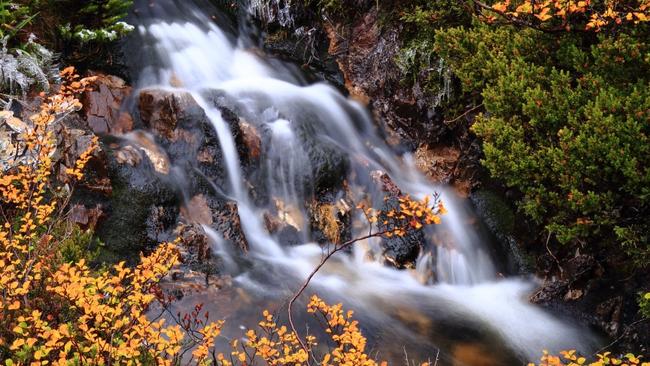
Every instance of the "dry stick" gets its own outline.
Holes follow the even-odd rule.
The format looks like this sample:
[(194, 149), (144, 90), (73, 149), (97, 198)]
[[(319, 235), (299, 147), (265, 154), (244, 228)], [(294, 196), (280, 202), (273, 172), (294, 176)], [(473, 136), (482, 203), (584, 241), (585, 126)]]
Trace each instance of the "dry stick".
[(459, 120), (467, 115), (472, 112), (482, 107), (483, 107), (483, 103), (469, 109), (463, 113), (459, 116), (451, 120), (447, 120), (443, 121), (443, 123), (448, 124), (453, 123)]
[(627, 335), (631, 328), (640, 323), (650, 320), (650, 319), (646, 318), (644, 318), (636, 321), (628, 325), (628, 326), (623, 332), (620, 336), (610, 343), (594, 353), (596, 355), (602, 352), (610, 347), (614, 345), (619, 341), (625, 336)]
[[(291, 329), (295, 335), (304, 351), (308, 354), (310, 354), (309, 349), (297, 332), (293, 319), (292, 312), (293, 306), (295, 302), (307, 287), (314, 276), (334, 254), (350, 246), (356, 242), (383, 235), (394, 230), (379, 232), (350, 240), (336, 247), (320, 260), (321, 261), (310, 274), (298, 291), (297, 291), (289, 302), (288, 307), (288, 318)], [(310, 364), (309, 359), (306, 364)]]
[(550, 238), (552, 233), (550, 230), (549, 233), (547, 237), (546, 243), (545, 245), (548, 252), (555, 261), (560, 271), (560, 274), (563, 276), (564, 271), (559, 261), (555, 255), (553, 254), (548, 245), (549, 245)]

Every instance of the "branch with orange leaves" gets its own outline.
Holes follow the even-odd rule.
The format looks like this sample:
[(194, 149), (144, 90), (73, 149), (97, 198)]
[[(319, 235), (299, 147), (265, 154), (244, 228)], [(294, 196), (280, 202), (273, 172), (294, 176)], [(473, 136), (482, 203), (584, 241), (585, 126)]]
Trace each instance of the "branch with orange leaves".
[[(428, 195), (421, 200), (414, 200), (408, 195), (397, 197), (397, 208), (386, 212), (365, 207), (360, 203), (356, 209), (361, 209), (369, 224), (369, 231), (367, 235), (355, 238), (340, 244), (335, 243), (332, 249), (328, 247), (328, 251), (290, 300), (287, 309), (290, 328), (295, 335), (302, 349), (318, 363), (311, 353), (310, 349), (300, 336), (296, 328), (293, 317), (293, 305), (304, 292), (314, 277), (333, 255), (350, 247), (358, 242), (378, 237), (392, 238), (405, 236), (409, 232), (423, 229), (426, 225), (441, 224), (440, 215), (444, 215), (447, 211), (441, 201), (439, 194), (435, 193), (432, 200)], [(373, 225), (377, 226), (378, 230), (373, 232)], [(312, 365), (308, 359), (307, 364)]]
[(602, 28), (612, 25), (621, 25), (627, 23), (637, 24), (650, 21), (650, 0), (633, 0), (625, 2), (606, 2), (602, 4), (592, 3), (592, 0), (510, 0), (498, 1), (491, 5), (485, 3), (479, 0), (471, 0), (480, 9), (479, 14), (484, 21), (493, 22), (499, 17), (506, 22), (512, 24), (551, 33), (571, 31), (576, 32), (599, 32)]

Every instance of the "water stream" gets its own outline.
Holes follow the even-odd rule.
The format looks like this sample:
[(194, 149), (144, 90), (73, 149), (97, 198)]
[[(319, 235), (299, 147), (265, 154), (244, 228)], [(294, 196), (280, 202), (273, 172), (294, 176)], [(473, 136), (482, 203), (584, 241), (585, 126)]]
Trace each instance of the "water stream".
[[(253, 326), (263, 307), (281, 309), (290, 295), (308, 275), (321, 258), (324, 250), (312, 241), (307, 223), (305, 203), (314, 195), (315, 171), (341, 157), (346, 161), (347, 180), (351, 191), (366, 193), (374, 205), (382, 205), (383, 194), (369, 178), (376, 171), (386, 172), (402, 191), (419, 198), (439, 191), (448, 211), (441, 224), (425, 233), (427, 239), (414, 270), (399, 270), (383, 264), (379, 240), (370, 240), (355, 246), (352, 253), (337, 256), (315, 277), (309, 291), (357, 310), (365, 331), (381, 358), (403, 363), (405, 352), (414, 361), (439, 356), (442, 364), (475, 365), (521, 364), (525, 360), (537, 359), (543, 349), (591, 348), (593, 341), (584, 330), (529, 303), (527, 299), (535, 285), (532, 278), (500, 278), (486, 242), (471, 223), (471, 207), (448, 187), (432, 184), (415, 168), (410, 156), (399, 156), (384, 142), (365, 108), (341, 95), (337, 90), (323, 83), (307, 85), (290, 65), (272, 62), (258, 50), (244, 48), (246, 35), (232, 35), (230, 29), (222, 30), (205, 10), (189, 1), (160, 0), (140, 7), (137, 17), (138, 42), (151, 58), (146, 60), (139, 74), (139, 88), (160, 87), (188, 91), (205, 111), (217, 134), (227, 173), (226, 185), (220, 188), (237, 203), (243, 230), (249, 243), (248, 266), (238, 265), (237, 253), (228, 246), (219, 232), (206, 227), (217, 255), (224, 259), (224, 267), (234, 279), (230, 291), (213, 290), (187, 297), (184, 301), (202, 300), (213, 314), (220, 314), (230, 325), (225, 334), (235, 337), (240, 325)], [(270, 138), (263, 140), (260, 169), (264, 169), (264, 178), (256, 182), (287, 209), (304, 241), (302, 245), (288, 246), (266, 231), (262, 214), (268, 207), (262, 207), (251, 197), (231, 130), (208, 95), (217, 90), (259, 131), (267, 131)], [(316, 164), (310, 157), (315, 149), (325, 150), (326, 161)], [(354, 235), (366, 231), (362, 217), (354, 217)]]

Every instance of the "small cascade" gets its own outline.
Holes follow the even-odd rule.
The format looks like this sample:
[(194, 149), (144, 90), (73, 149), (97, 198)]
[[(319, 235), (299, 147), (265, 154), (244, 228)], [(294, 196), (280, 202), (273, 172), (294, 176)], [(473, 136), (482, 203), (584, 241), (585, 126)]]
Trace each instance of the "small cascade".
[[(314, 199), (323, 181), (346, 181), (350, 191), (363, 193), (379, 208), (386, 194), (371, 181), (374, 174), (386, 174), (403, 193), (419, 198), (439, 192), (448, 211), (441, 224), (427, 230), (414, 271), (400, 270), (384, 265), (380, 239), (367, 240), (354, 247), (352, 254), (334, 257), (313, 280), (311, 290), (357, 309), (367, 316), (368, 328), (377, 332), (369, 337), (394, 348), (393, 339), (421, 338), (423, 354), (449, 344), (467, 327), (476, 327), (476, 333), (522, 360), (534, 359), (542, 349), (589, 348), (590, 339), (582, 337), (579, 329), (556, 318), (526, 301), (534, 283), (521, 279), (498, 279), (496, 266), (484, 241), (471, 223), (472, 209), (447, 186), (431, 184), (415, 167), (410, 156), (397, 156), (378, 134), (374, 122), (365, 109), (326, 84), (303, 85), (290, 71), (291, 67), (271, 66), (257, 50), (244, 49), (234, 36), (228, 35), (189, 2), (161, 1), (166, 11), (140, 12), (139, 38), (156, 56), (141, 70), (139, 84), (141, 88), (157, 87), (190, 93), (205, 113), (216, 133), (223, 158), (227, 183), (219, 189), (236, 204), (242, 228), (250, 249), (245, 259), (253, 264), (245, 268), (238, 264), (237, 253), (227, 245), (222, 234), (209, 226), (204, 226), (214, 252), (223, 259), (225, 271), (262, 306), (270, 298), (280, 302), (308, 276), (323, 255), (323, 248), (312, 241), (305, 204)], [(263, 136), (258, 165), (246, 167), (238, 152), (234, 134), (216, 102), (209, 97), (214, 92)], [(269, 211), (293, 217), (292, 226), (302, 234), (302, 245), (289, 246), (270, 233), (264, 215)], [(291, 2), (270, 2), (255, 0), (250, 2), (252, 11), (280, 22), (292, 22), (286, 10)], [(408, 314), (425, 314), (431, 323), (431, 334), (423, 335), (410, 328)], [(352, 217), (352, 236), (368, 231), (362, 217)], [(193, 15), (191, 19), (179, 17), (189, 9)], [(345, 197), (333, 197), (332, 202), (343, 202)], [(259, 199), (251, 190), (268, 198)], [(441, 78), (446, 73), (441, 63)], [(322, 170), (330, 172), (323, 178)], [(173, 11), (175, 6), (186, 9)]]

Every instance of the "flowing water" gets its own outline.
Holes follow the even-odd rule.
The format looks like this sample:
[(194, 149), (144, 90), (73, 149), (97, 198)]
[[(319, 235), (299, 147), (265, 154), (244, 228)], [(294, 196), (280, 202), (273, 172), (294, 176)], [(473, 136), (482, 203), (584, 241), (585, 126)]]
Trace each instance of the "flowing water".
[[(350, 254), (339, 254), (315, 277), (308, 291), (356, 310), (375, 353), (381, 358), (399, 363), (409, 356), (411, 361), (440, 358), (440, 364), (477, 365), (519, 364), (526, 360), (536, 359), (543, 349), (589, 348), (594, 345), (585, 331), (529, 303), (527, 299), (535, 285), (532, 279), (501, 278), (485, 240), (471, 223), (472, 212), (467, 202), (459, 198), (448, 187), (432, 184), (418, 172), (409, 156), (399, 156), (383, 141), (367, 111), (326, 84), (319, 83), (308, 85), (293, 66), (265, 57), (259, 50), (247, 48), (251, 41), (226, 26), (220, 28), (214, 20), (214, 10), (185, 1), (152, 1), (139, 7), (136, 18), (137, 39), (145, 57), (139, 75), (139, 88), (158, 87), (187, 90), (204, 110), (217, 134), (227, 176), (222, 191), (237, 204), (243, 230), (250, 246), (245, 265), (219, 232), (205, 226), (216, 254), (223, 258), (224, 268), (233, 278), (233, 284), (224, 290), (211, 289), (185, 298), (185, 302), (200, 300), (210, 309), (227, 320), (226, 336), (236, 337), (240, 325), (252, 327), (263, 307), (280, 309), (321, 259), (324, 250), (311, 240), (305, 205), (313, 194), (319, 170), (343, 160), (350, 191), (366, 194), (374, 205), (382, 205), (383, 194), (369, 178), (378, 171), (387, 173), (402, 191), (418, 198), (438, 191), (448, 211), (442, 218), (442, 224), (429, 229), (415, 270), (398, 270), (383, 264), (379, 240), (373, 239), (357, 244)], [(251, 197), (248, 181), (229, 126), (209, 96), (217, 91), (259, 131), (265, 131), (261, 155), (260, 176), (254, 183), (263, 187), (274, 200), (261, 204)], [(288, 246), (266, 231), (262, 214), (278, 201), (300, 234), (304, 244)], [(362, 217), (353, 217), (354, 235), (368, 232)], [(311, 159), (319, 150), (324, 161)]]

